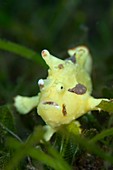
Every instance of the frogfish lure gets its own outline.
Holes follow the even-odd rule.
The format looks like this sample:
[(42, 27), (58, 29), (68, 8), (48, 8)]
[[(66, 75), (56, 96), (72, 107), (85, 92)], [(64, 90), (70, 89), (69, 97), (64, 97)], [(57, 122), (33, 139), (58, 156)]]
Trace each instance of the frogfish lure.
[(37, 107), (37, 112), (42, 118), (45, 122), (46, 124), (45, 128), (46, 132), (44, 137), (47, 142), (50, 139), (54, 132), (56, 132), (61, 125), (68, 124), (75, 120), (86, 113), (93, 110), (97, 110), (99, 108), (95, 107), (103, 100), (108, 100), (106, 99), (97, 99), (91, 96), (92, 88), (91, 76), (90, 76), (92, 65), (92, 61), (91, 56), (88, 49), (84, 46), (80, 46), (72, 49), (67, 50), (70, 57), (68, 59), (64, 60), (57, 58), (50, 54), (48, 50), (43, 50), (41, 53), (42, 57), (45, 61), (46, 63), (49, 67), (48, 73), (48, 77), (45, 79), (41, 79), (37, 82), (40, 88), (40, 93), (38, 93), (38, 95), (31, 97), (24, 97), (19, 95), (15, 97), (15, 99), (14, 104), (19, 113), (23, 114), (27, 114), (29, 111), (35, 107)]

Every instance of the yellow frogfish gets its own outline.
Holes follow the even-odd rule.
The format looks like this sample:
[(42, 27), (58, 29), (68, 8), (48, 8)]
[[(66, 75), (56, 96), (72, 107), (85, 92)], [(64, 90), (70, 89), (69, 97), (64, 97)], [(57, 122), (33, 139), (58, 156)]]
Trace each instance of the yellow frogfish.
[(61, 125), (68, 124), (75, 120), (86, 113), (93, 110), (97, 110), (99, 108), (95, 107), (103, 100), (108, 100), (106, 99), (97, 99), (91, 96), (92, 88), (91, 76), (90, 75), (92, 67), (92, 59), (88, 49), (86, 47), (82, 46), (78, 46), (78, 47), (71, 49), (67, 50), (70, 57), (68, 59), (64, 60), (57, 58), (50, 54), (48, 50), (43, 50), (41, 54), (46, 63), (49, 67), (48, 73), (48, 77), (45, 79), (41, 79), (37, 82), (40, 88), (40, 92), (36, 96), (30, 97), (16, 96), (15, 98), (15, 102), (14, 104), (17, 110), (22, 114), (26, 114), (32, 109), (37, 106), (37, 112), (42, 118), (45, 122), (46, 124), (45, 128), (46, 132), (44, 137), (47, 142), (50, 139), (53, 134), (53, 133), (57, 131)]

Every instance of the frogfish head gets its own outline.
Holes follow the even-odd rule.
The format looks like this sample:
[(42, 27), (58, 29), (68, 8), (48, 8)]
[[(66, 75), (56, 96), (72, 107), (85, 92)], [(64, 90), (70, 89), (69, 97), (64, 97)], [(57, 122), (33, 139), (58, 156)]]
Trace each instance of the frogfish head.
[[(74, 55), (72, 59), (72, 57), (68, 60), (62, 60), (55, 57), (50, 54), (47, 50), (43, 50), (42, 52), (42, 56), (48, 66), (49, 66), (48, 75), (47, 79), (43, 80), (44, 79), (40, 79), (38, 82), (40, 89), (40, 97), (38, 107), (38, 113), (46, 123), (54, 128), (61, 126), (63, 124), (67, 124), (71, 122), (73, 120), (79, 117), (84, 111), (84, 105), (83, 101), (88, 98), (86, 97), (88, 96), (87, 89), (85, 86), (77, 82), (76, 75), (76, 60)], [(82, 105), (82, 107), (79, 106)]]

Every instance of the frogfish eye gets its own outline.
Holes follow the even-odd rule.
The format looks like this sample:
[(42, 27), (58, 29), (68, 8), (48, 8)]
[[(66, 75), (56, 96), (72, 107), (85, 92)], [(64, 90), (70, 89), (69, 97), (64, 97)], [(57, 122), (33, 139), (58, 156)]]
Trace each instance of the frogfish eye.
[(64, 90), (64, 85), (62, 83), (58, 83), (56, 87), (57, 91), (59, 92), (63, 92)]
[(61, 89), (64, 89), (63, 85), (62, 87), (61, 85)]

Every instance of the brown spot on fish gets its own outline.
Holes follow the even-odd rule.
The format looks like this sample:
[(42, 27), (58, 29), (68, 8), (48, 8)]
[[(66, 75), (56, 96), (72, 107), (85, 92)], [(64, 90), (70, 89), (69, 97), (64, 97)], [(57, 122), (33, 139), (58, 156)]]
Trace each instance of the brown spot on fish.
[(52, 101), (47, 101), (43, 102), (44, 105), (48, 105), (59, 106), (58, 104)]
[(83, 85), (79, 83), (80, 84), (77, 84), (74, 88), (67, 90), (70, 92), (75, 93), (79, 95), (85, 94), (87, 90), (87, 88)]
[(62, 106), (62, 112), (65, 117), (67, 114), (66, 107), (64, 103)]
[(66, 59), (67, 60), (71, 60), (75, 65), (76, 61), (76, 56), (75, 58), (76, 54), (75, 52), (74, 55)]
[(58, 67), (59, 69), (63, 69), (64, 68), (63, 64), (59, 64)]
[(39, 86), (40, 90), (41, 89), (45, 86), (41, 84)]
[(41, 53), (42, 57), (45, 57), (49, 55), (49, 54), (48, 50), (43, 50)]

